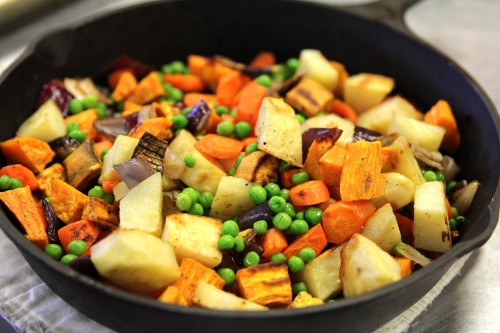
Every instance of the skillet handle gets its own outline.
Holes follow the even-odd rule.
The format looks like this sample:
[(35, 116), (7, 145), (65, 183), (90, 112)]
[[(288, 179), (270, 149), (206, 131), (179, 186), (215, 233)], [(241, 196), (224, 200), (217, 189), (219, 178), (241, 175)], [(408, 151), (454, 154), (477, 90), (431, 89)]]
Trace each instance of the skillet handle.
[(415, 35), (408, 28), (404, 20), (404, 14), (410, 7), (421, 0), (380, 0), (374, 2), (358, 5), (338, 5), (337, 8), (343, 11), (357, 15), (365, 18), (383, 23), (411, 37), (415, 38)]

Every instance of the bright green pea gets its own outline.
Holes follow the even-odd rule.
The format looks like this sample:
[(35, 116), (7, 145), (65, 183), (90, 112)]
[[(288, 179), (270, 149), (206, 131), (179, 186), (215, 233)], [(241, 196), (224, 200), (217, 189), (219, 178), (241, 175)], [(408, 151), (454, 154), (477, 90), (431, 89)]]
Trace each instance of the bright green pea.
[(182, 109), (181, 114), (185, 116), (191, 112), (192, 108), (191, 106), (187, 106), (189, 107), (184, 107), (186, 108)]
[(292, 283), (291, 289), (292, 287), (292, 293), (293, 295), (297, 295), (301, 292), (303, 291), (307, 291), (307, 284), (306, 286), (305, 282), (298, 282), (293, 284)]
[(296, 219), (304, 220), (305, 218), (305, 212), (303, 211), (299, 211), (301, 212), (297, 212), (295, 218)]
[(289, 190), (287, 189), (281, 189), (280, 192), (279, 196), (280, 196), (286, 200), (284, 201), (288, 201), (287, 202), (291, 199), (290, 198)]
[(274, 216), (272, 221), (274, 226), (278, 229), (281, 230), (285, 230), (289, 228), (292, 222), (292, 221), (291, 217), (287, 214), (283, 212), (279, 212)]
[(424, 179), (428, 182), (435, 181), (437, 181), (437, 176), (435, 172), (430, 170), (426, 170), (423, 175)]
[(274, 196), (270, 198), (269, 202), (269, 206), (272, 212), (275, 213), (283, 212), (285, 209), (287, 204), (285, 200), (282, 197), (278, 196)]
[(457, 220), (455, 218), (451, 218), (453, 219), (450, 219), (449, 224), (451, 230), (456, 230), (458, 226)]
[(79, 142), (83, 142), (86, 138), (84, 132), (78, 129), (74, 130), (72, 130), (72, 131), (68, 133), (68, 136), (78, 141)]
[(176, 207), (181, 211), (188, 211), (192, 204), (192, 200), (191, 196), (187, 193), (180, 192), (182, 193), (177, 194), (176, 199)]
[(61, 261), (61, 263), (66, 265), (67, 264), (72, 261), (78, 258), (76, 255), (72, 254), (67, 254), (63, 256), (60, 261)]
[(282, 253), (276, 253), (272, 255), (271, 254), (270, 261), (273, 262), (280, 261), (284, 261), (286, 260), (286, 256)]
[(439, 181), (443, 181), (443, 182), (445, 181), (444, 172), (440, 170), (438, 170), (435, 172), (437, 180)]
[(173, 100), (175, 102), (171, 104), (175, 104), (176, 102), (180, 102), (182, 101), (184, 97), (184, 93), (180, 89), (173, 87), (172, 88), (167, 95), (167, 97)]
[(309, 227), (306, 221), (304, 220), (293, 220), (290, 225), (289, 229), (287, 230), (290, 234), (297, 235), (301, 235), (306, 233), (309, 229)]
[(243, 155), (239, 155), (236, 160), (234, 167), (234, 168), (238, 168), (238, 167), (241, 163), (241, 162), (245, 156)]
[(104, 191), (102, 187), (98, 185), (97, 185), (88, 191), (88, 195), (89, 197), (93, 197), (102, 198), (103, 197), (105, 192)]
[(171, 94), (173, 92), (171, 91), (175, 88), (169, 83), (163, 83), (162, 86), (168, 98)]
[(220, 115), (225, 114), (230, 114), (230, 112), (229, 108), (223, 105), (219, 105), (215, 107), (215, 110), (216, 114), (220, 116)]
[(176, 115), (171, 118), (172, 122), (172, 129), (174, 130), (183, 129), (188, 125), (188, 121), (185, 115), (181, 114), (177, 114), (179, 115)]
[(284, 212), (288, 214), (292, 219), (294, 219), (296, 215), (295, 209), (293, 205), (289, 203), (287, 203), (285, 207)]
[(263, 74), (256, 78), (256, 83), (260, 85), (264, 86), (268, 88), (272, 85), (272, 79), (269, 75)]
[(319, 208), (315, 207), (310, 207), (305, 211), (304, 218), (309, 224), (314, 225), (315, 225), (321, 222), (322, 220), (323, 211)]
[(236, 168), (234, 167), (232, 168), (228, 171), (228, 175), (231, 176), (233, 176), (236, 172)]
[(202, 192), (198, 201), (204, 209), (210, 209), (211, 206), (214, 198), (213, 194), (209, 192)]
[(460, 215), (455, 218), (459, 224), (465, 222), (465, 217)]
[(236, 276), (234, 271), (230, 268), (221, 268), (217, 270), (218, 275), (225, 281), (225, 285), (227, 286), (233, 284), (236, 280)]
[(76, 114), (82, 112), (84, 109), (83, 103), (80, 100), (76, 99), (72, 99), (69, 104), (69, 112), (72, 114)]
[(72, 240), (68, 245), (68, 252), (77, 256), (81, 256), (82, 255), (87, 251), (87, 247), (88, 247), (86, 242), (82, 240)]
[(238, 235), (240, 231), (239, 225), (233, 220), (226, 220), (222, 225), (222, 235), (224, 235), (228, 234), (234, 237), (238, 236)]
[(274, 196), (280, 196), (280, 188), (278, 184), (274, 183), (269, 183), (264, 186), (264, 187), (267, 193), (267, 196), (270, 198)]
[(267, 197), (267, 193), (265, 189), (262, 186), (258, 185), (253, 185), (250, 190), (249, 192), (250, 200), (256, 205), (260, 204), (266, 201)]
[(266, 221), (264, 220), (260, 220), (253, 223), (253, 229), (256, 230), (258, 235), (263, 235), (268, 229), (268, 225)]
[(195, 158), (190, 154), (189, 154), (184, 157), (184, 159), (185, 165), (189, 168), (193, 168), (195, 166), (196, 162)]
[(300, 250), (299, 255), (299, 257), (303, 259), (303, 261), (307, 263), (312, 261), (316, 256), (316, 255), (315, 251), (311, 248), (309, 247), (307, 247)]
[(170, 64), (173, 73), (178, 73), (182, 74), (184, 71), (186, 67), (184, 63), (182, 61), (178, 60), (171, 62)]
[(304, 123), (305, 123), (306, 119), (307, 118), (303, 115), (299, 113), (296, 113), (295, 116), (301, 125)]
[(260, 263), (260, 257), (257, 253), (253, 251), (249, 251), (245, 256), (243, 261), (243, 265), (246, 267), (248, 267), (256, 265)]
[(257, 151), (258, 151), (258, 143), (256, 142), (251, 142), (253, 143), (248, 144), (245, 150), (247, 153), (251, 153)]
[(22, 182), (18, 179), (16, 178), (12, 178), (11, 177), (10, 182), (9, 190), (17, 189), (18, 188), (22, 188), (23, 186)]
[(193, 203), (187, 212), (190, 214), (195, 215), (202, 216), (204, 212), (204, 210), (200, 203), (195, 202), (197, 203)]
[(457, 218), (459, 216), (459, 212), (458, 212), (457, 208), (452, 206), (451, 208), (452, 216), (453, 218)]
[(453, 180), (451, 180), (451, 181), (447, 183), (446, 187), (447, 191), (450, 191), (454, 189), (454, 188), (457, 184), (457, 182)]
[(301, 171), (303, 172), (299, 172), (293, 175), (292, 174), (291, 180), (293, 185), (297, 185), (308, 181), (309, 180), (309, 176), (307, 172), (305, 171)]
[(109, 151), (109, 149), (103, 149), (101, 152), (100, 158), (102, 162), (103, 160), (104, 162), (104, 159), (106, 155)]
[(234, 131), (236, 138), (241, 139), (248, 137), (251, 133), (252, 129), (251, 125), (247, 122), (243, 121), (239, 121), (235, 126)]
[(11, 183), (11, 178), (7, 175), (4, 175), (0, 176), (0, 190), (6, 190), (10, 187)]
[(161, 71), (165, 74), (173, 74), (173, 72), (172, 68), (170, 64), (165, 64), (161, 67)]
[(302, 271), (305, 266), (303, 259), (297, 256), (291, 256), (288, 260), (288, 266), (291, 272), (296, 273)]
[(400, 257), (404, 255), (400, 252), (399, 252), (398, 248), (401, 247), (406, 246), (406, 244), (402, 242), (398, 242), (394, 245), (393, 252), (395, 256), (400, 256)]
[(293, 74), (294, 73), (296, 72), (298, 68), (300, 63), (298, 59), (296, 58), (289, 58), (286, 63), (287, 66)]
[(57, 260), (57, 261), (61, 260), (62, 257), (64, 253), (63, 249), (60, 245), (56, 244), (49, 244), (44, 248), (44, 252), (48, 255), (53, 259)]
[(97, 96), (93, 94), (88, 94), (90, 95), (87, 95), (83, 98), (82, 103), (85, 109), (89, 109), (94, 108), (97, 106), (98, 100)]
[(104, 118), (105, 117), (107, 112), (107, 108), (106, 104), (102, 103), (103, 102), (98, 102), (96, 106), (97, 114), (100, 119)]
[(217, 243), (218, 248), (221, 250), (228, 250), (232, 249), (235, 245), (235, 240), (233, 236), (229, 235), (222, 235), (219, 239)]
[(103, 197), (101, 198), (105, 201), (110, 204), (112, 204), (114, 202), (114, 198), (113, 194), (108, 193), (104, 193)]
[(79, 128), (78, 124), (75, 122), (69, 122), (66, 127), (66, 133), (69, 133), (74, 130), (78, 130)]
[(242, 236), (238, 235), (239, 236), (234, 237), (234, 241), (235, 243), (234, 247), (235, 251), (239, 253), (243, 251), (245, 248), (246, 247), (244, 239)]
[(217, 125), (217, 130), (216, 128), (217, 134), (224, 136), (231, 136), (233, 133), (235, 129), (235, 125), (230, 121), (223, 121)]

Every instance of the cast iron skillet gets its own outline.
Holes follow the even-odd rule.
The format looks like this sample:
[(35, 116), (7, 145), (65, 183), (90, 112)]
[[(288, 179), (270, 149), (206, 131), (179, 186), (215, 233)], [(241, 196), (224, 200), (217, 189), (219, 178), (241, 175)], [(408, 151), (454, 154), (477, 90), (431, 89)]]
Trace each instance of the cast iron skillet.
[(50, 288), (75, 308), (104, 325), (121, 332), (138, 332), (163, 331), (205, 332), (209, 331), (230, 332), (323, 331), (329, 329), (340, 331), (365, 331), (374, 329), (398, 315), (417, 301), (434, 286), (456, 259), (484, 244), (491, 235), (498, 221), (499, 179), (499, 119), (492, 104), (473, 80), (451, 61), (424, 44), (382, 24), (326, 6), (272, 0), (237, 1), (227, 0), (211, 1), (174, 1), (141, 5), (96, 18), (49, 34), (31, 46), (0, 80), (0, 99), (2, 103), (1, 141), (12, 137), (20, 123), (33, 112), (36, 98), (43, 84), (51, 79), (69, 76), (98, 76), (102, 68), (124, 53), (144, 62), (157, 65), (194, 53), (208, 55), (221, 54), (243, 61), (248, 61), (260, 50), (273, 50), (281, 61), (297, 54), (303, 48), (321, 49), (328, 57), (344, 63), (350, 73), (365, 71), (395, 77), (398, 91), (425, 111), (439, 99), (448, 100), (457, 116), (464, 142), (456, 159), (463, 169), (462, 176), (469, 179), (478, 179), (482, 184), (472, 207), (467, 216), (468, 222), (461, 231), (462, 239), (450, 251), (425, 268), (398, 282), (370, 293), (317, 307), (294, 310), (279, 310), (259, 313), (220, 312), (194, 308), (185, 308), (164, 304), (115, 289), (94, 281), (50, 259), (26, 240), (16, 227), (15, 221), (1, 209), (0, 226), (16, 245), (31, 266)]

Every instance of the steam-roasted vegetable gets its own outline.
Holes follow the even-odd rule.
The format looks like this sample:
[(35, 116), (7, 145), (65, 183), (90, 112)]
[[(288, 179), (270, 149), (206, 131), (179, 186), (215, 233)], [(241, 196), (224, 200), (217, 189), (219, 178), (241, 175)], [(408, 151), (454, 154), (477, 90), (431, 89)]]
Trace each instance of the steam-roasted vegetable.
[(132, 157), (136, 158), (138, 157), (142, 158), (149, 163), (152, 170), (159, 172), (163, 174), (164, 166), (164, 160), (165, 152), (167, 148), (168, 144), (166, 141), (162, 140), (147, 132), (142, 135), (133, 153)]
[(237, 169), (234, 176), (245, 179), (250, 182), (264, 186), (265, 184), (276, 182), (278, 179), (278, 174), (277, 170), (279, 165), (279, 159), (262, 151), (257, 151), (251, 153), (241, 160), (240, 164)]
[(86, 140), (63, 161), (67, 176), (67, 180), (69, 184), (79, 190), (84, 190), (93, 182), (98, 178), (101, 173), (102, 165), (99, 159), (94, 154), (93, 142), (89, 140)]

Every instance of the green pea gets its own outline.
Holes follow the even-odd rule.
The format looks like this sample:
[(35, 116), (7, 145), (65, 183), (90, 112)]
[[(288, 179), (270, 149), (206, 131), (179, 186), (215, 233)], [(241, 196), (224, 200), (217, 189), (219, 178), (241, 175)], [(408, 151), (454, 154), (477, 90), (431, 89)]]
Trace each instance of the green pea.
[(241, 162), (245, 156), (243, 155), (239, 155), (236, 160), (234, 167), (234, 168), (238, 168), (238, 167), (241, 163)]
[(44, 249), (44, 251), (47, 255), (53, 259), (57, 260), (57, 261), (61, 260), (62, 257), (64, 253), (63, 249), (60, 245), (56, 244), (48, 244)]
[(66, 133), (69, 133), (74, 130), (78, 130), (79, 128), (78, 124), (75, 122), (69, 122), (66, 127)]
[(266, 221), (264, 220), (260, 220), (253, 223), (253, 229), (256, 230), (258, 235), (263, 235), (268, 229), (268, 225)]
[(457, 208), (452, 206), (451, 208), (452, 216), (453, 218), (457, 218), (459, 216), (459, 212), (458, 212)]
[(17, 189), (18, 188), (22, 188), (23, 186), (22, 182), (18, 179), (16, 178), (12, 178), (11, 177), (10, 182), (9, 190)]
[(204, 210), (202, 206), (199, 203), (195, 202), (197, 203), (193, 203), (187, 212), (190, 214), (195, 215), (202, 216), (204, 212)]
[(306, 247), (306, 248), (301, 249), (299, 253), (299, 257), (306, 263), (308, 263), (312, 261), (316, 256), (316, 255), (315, 251), (311, 248), (310, 247)]
[(249, 251), (245, 256), (243, 261), (243, 265), (246, 267), (248, 267), (256, 265), (260, 263), (260, 256), (254, 251)]
[(170, 64), (173, 73), (183, 73), (186, 67), (184, 63), (182, 61), (178, 60), (171, 62)]
[(169, 83), (163, 83), (162, 85), (163, 89), (165, 92), (167, 96), (168, 98), (172, 92), (172, 90), (175, 88)]
[(269, 183), (264, 186), (264, 187), (266, 191), (269, 198), (273, 197), (274, 196), (279, 196), (280, 194), (280, 188), (278, 184), (274, 183)]
[(460, 215), (455, 218), (459, 224), (465, 222), (465, 217)]
[(61, 261), (61, 263), (66, 265), (67, 264), (72, 261), (78, 258), (76, 255), (72, 254), (67, 254), (63, 256), (60, 261)]
[(303, 259), (297, 256), (291, 256), (288, 260), (288, 266), (291, 272), (292, 271), (293, 273), (297, 273), (301, 271), (302, 271), (305, 266)]
[(256, 205), (260, 204), (266, 201), (267, 197), (267, 193), (265, 189), (262, 186), (258, 185), (253, 185), (250, 190), (249, 192), (250, 200)]
[(270, 198), (269, 202), (269, 206), (272, 212), (275, 213), (283, 212), (285, 209), (287, 204), (285, 200), (282, 197), (278, 196), (274, 196)]
[(435, 172), (436, 176), (436, 177), (438, 181), (443, 181), (444, 183), (445, 179), (444, 172), (440, 170), (438, 170)]
[(297, 212), (295, 218), (296, 219), (304, 220), (305, 218), (305, 212), (303, 211), (299, 211), (301, 212)]
[(114, 198), (113, 194), (108, 193), (104, 193), (103, 197), (101, 198), (105, 201), (110, 204), (112, 204), (114, 202)]
[(268, 88), (272, 85), (272, 79), (269, 75), (263, 74), (256, 78), (256, 83), (260, 85), (264, 86)]
[(293, 284), (292, 283), (291, 289), (292, 287), (292, 293), (293, 295), (297, 295), (301, 292), (303, 291), (307, 291), (307, 284), (306, 286), (305, 282), (298, 282)]
[(174, 103), (171, 104), (174, 104), (177, 102), (181, 102), (182, 101), (184, 97), (184, 93), (180, 89), (173, 87), (169, 92), (167, 95), (168, 98), (172, 99)]
[(244, 239), (242, 236), (238, 235), (239, 236), (234, 237), (234, 243), (235, 241), (234, 250), (239, 253), (243, 251), (245, 248), (246, 247)]
[(309, 207), (305, 212), (304, 217), (307, 222), (312, 225), (315, 225), (321, 222), (322, 220), (323, 211), (319, 208), (315, 207)]
[(307, 172), (305, 171), (301, 171), (303, 172), (299, 172), (293, 175), (292, 174), (291, 180), (293, 185), (296, 185), (301, 184), (308, 181), (309, 180), (309, 176)]
[(176, 115), (171, 118), (172, 122), (172, 129), (174, 130), (183, 129), (188, 125), (188, 121), (185, 115), (181, 114), (177, 114), (179, 115)]
[(94, 108), (97, 106), (98, 100), (97, 96), (93, 94), (88, 94), (90, 95), (87, 95), (83, 98), (82, 103), (85, 109), (89, 109)]
[(97, 185), (88, 191), (88, 195), (89, 197), (93, 197), (102, 198), (104, 195), (104, 190), (101, 186)]
[(217, 134), (224, 136), (231, 136), (233, 133), (235, 129), (235, 125), (230, 121), (223, 121), (217, 125), (217, 130), (216, 128)]
[(458, 226), (457, 220), (455, 218), (451, 218), (453, 219), (450, 219), (449, 224), (451, 230), (456, 230)]
[(72, 114), (76, 114), (82, 112), (84, 109), (83, 103), (80, 100), (76, 99), (72, 99), (69, 104), (69, 112)]
[(305, 220), (293, 220), (290, 225), (289, 229), (287, 231), (291, 234), (296, 235), (300, 235), (304, 234), (309, 230), (309, 226)]
[(186, 116), (188, 114), (191, 112), (192, 108), (193, 107), (189, 106), (187, 107), (186, 107), (181, 111), (182, 115)]
[(235, 240), (233, 236), (229, 235), (222, 235), (219, 239), (217, 243), (218, 248), (221, 250), (228, 250), (232, 249), (235, 245)]
[(454, 189), (454, 188), (457, 184), (457, 182), (453, 180), (452, 180), (448, 182), (446, 186), (447, 191), (450, 191)]
[(322, 112), (315, 115), (317, 117), (323, 117), (327, 115), (325, 112)]
[(239, 121), (235, 126), (234, 131), (236, 138), (241, 139), (248, 137), (251, 133), (252, 132), (252, 128), (250, 124), (249, 123), (244, 121)]
[(233, 284), (236, 280), (236, 276), (234, 271), (230, 268), (221, 268), (217, 270), (218, 275), (225, 281), (225, 285), (227, 286)]
[(431, 170), (426, 170), (423, 175), (424, 179), (428, 182), (435, 181), (437, 181), (437, 177), (435, 172)]
[(209, 192), (202, 192), (198, 201), (204, 209), (210, 209), (211, 206), (214, 198), (213, 194)]
[(170, 64), (165, 64), (161, 67), (161, 71), (165, 74), (173, 74), (173, 70)]
[(306, 119), (307, 118), (303, 115), (299, 113), (296, 113), (295, 116), (301, 125), (305, 123)]
[(192, 200), (191, 196), (187, 193), (182, 192), (176, 195), (176, 207), (181, 211), (188, 211), (192, 204)]
[(105, 117), (107, 112), (107, 108), (106, 104), (102, 103), (103, 102), (98, 102), (96, 106), (97, 114), (100, 119), (104, 118)]
[(86, 242), (82, 240), (72, 240), (68, 245), (68, 252), (77, 256), (81, 256), (82, 255), (87, 251), (87, 247), (88, 247)]
[(100, 158), (102, 162), (103, 160), (104, 162), (104, 159), (106, 155), (109, 151), (109, 149), (103, 149), (101, 152)]
[(285, 207), (284, 212), (288, 214), (292, 219), (294, 219), (296, 215), (295, 209), (293, 205), (289, 203), (287, 203)]
[(289, 190), (287, 189), (281, 189), (280, 192), (279, 196), (280, 196), (286, 200), (284, 201), (288, 201), (287, 202), (291, 199), (290, 198)]
[(0, 190), (6, 190), (10, 187), (11, 183), (11, 178), (7, 175), (4, 175), (0, 176)]
[(195, 166), (196, 162), (196, 161), (192, 155), (190, 154), (189, 154), (184, 157), (184, 159), (185, 165), (189, 168), (193, 168)]
[(276, 253), (272, 255), (271, 254), (270, 261), (273, 262), (280, 261), (284, 261), (286, 260), (286, 256), (282, 253)]
[(226, 220), (222, 225), (222, 235), (226, 235), (226, 234), (230, 235), (234, 237), (238, 236), (238, 235), (240, 231), (239, 225), (233, 220)]
[(294, 73), (296, 72), (298, 68), (300, 63), (298, 59), (296, 58), (289, 58), (286, 63), (287, 66), (293, 74)]
[(400, 257), (404, 255), (400, 252), (399, 252), (398, 248), (405, 246), (406, 246), (406, 244), (402, 242), (398, 242), (394, 245), (393, 252), (395, 256), (400, 256)]
[(229, 108), (223, 105), (219, 105), (215, 107), (215, 110), (216, 114), (220, 116), (220, 115), (225, 114), (230, 114), (230, 112)]
[(289, 228), (292, 222), (292, 221), (291, 217), (287, 214), (283, 212), (280, 212), (274, 216), (272, 221), (274, 226), (278, 229), (281, 230), (285, 230)]
[(234, 175), (236, 172), (236, 168), (235, 167), (231, 168), (228, 172), (229, 177), (230, 176), (234, 176)]
[(244, 150), (248, 153), (251, 153), (257, 151), (258, 151), (258, 144), (255, 140), (255, 142), (253, 142), (247, 145), (246, 149)]
[(74, 130), (72, 130), (72, 131), (68, 133), (68, 136), (76, 140), (81, 143), (82, 142), (86, 139), (84, 132), (78, 129)]

